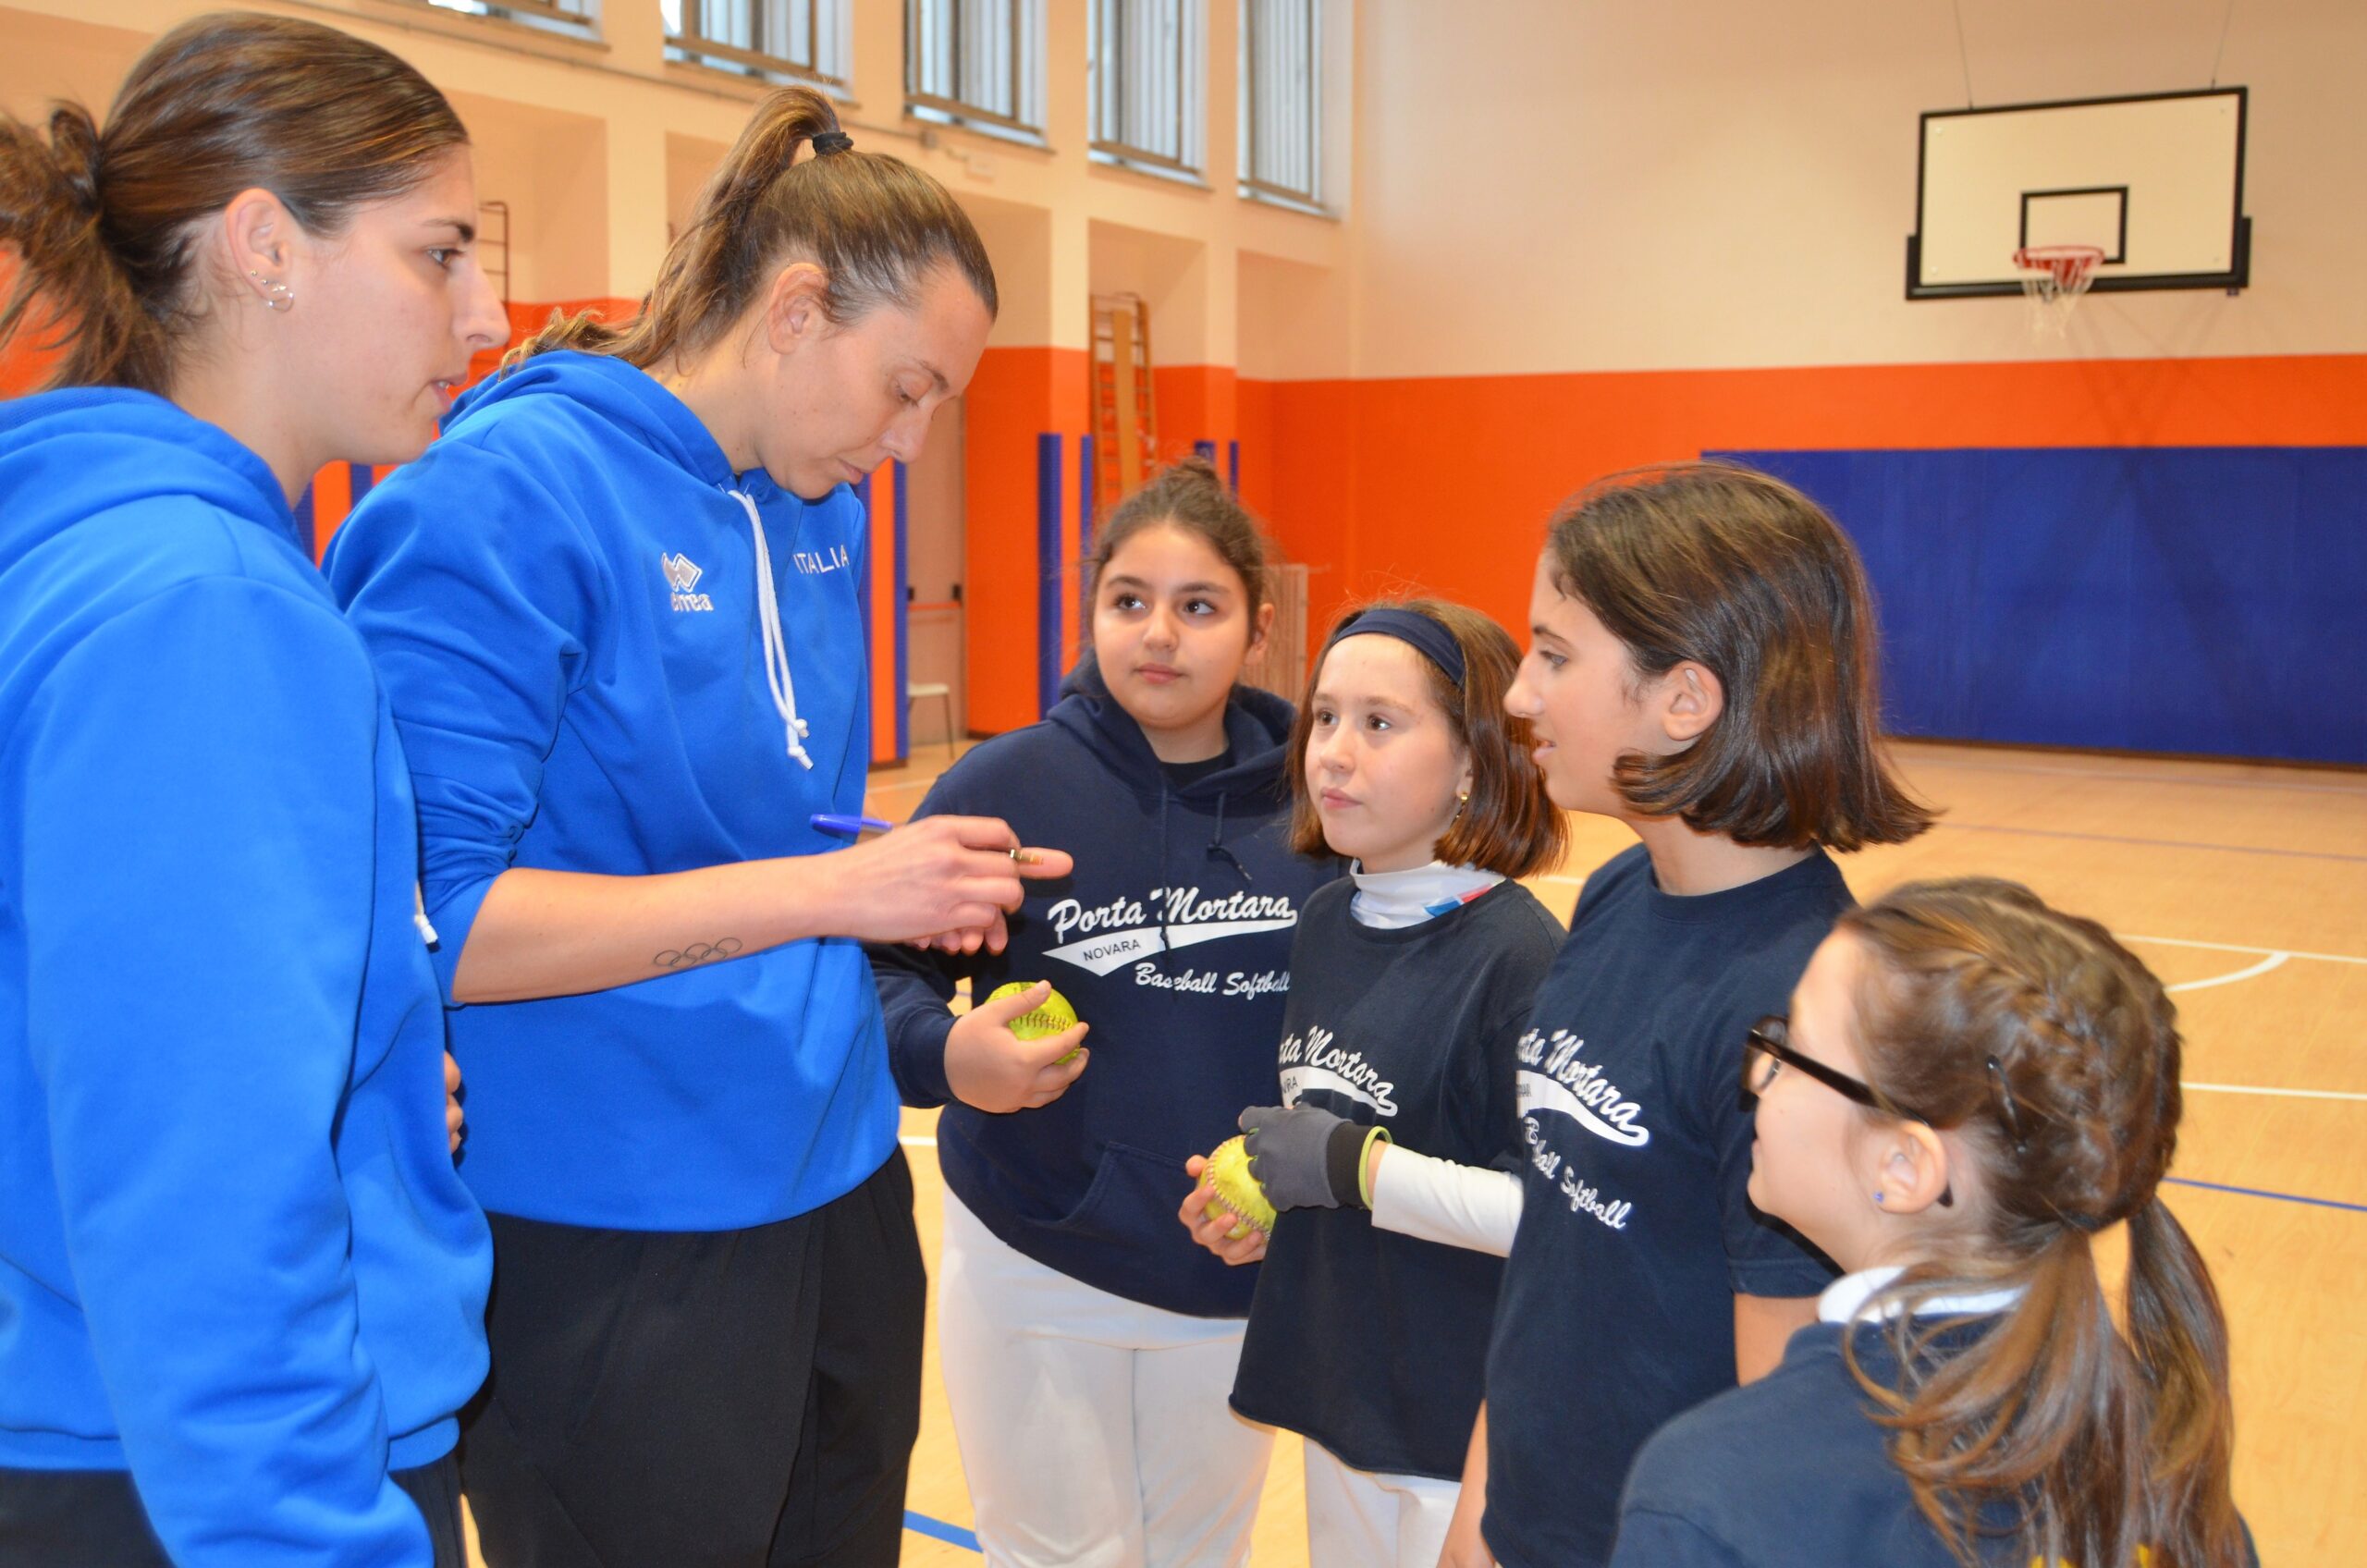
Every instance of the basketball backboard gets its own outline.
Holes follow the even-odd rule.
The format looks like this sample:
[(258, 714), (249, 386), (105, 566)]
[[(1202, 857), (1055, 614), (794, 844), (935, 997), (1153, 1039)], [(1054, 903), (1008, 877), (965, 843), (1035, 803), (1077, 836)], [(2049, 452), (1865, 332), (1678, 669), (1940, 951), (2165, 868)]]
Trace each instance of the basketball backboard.
[(2093, 245), (2106, 253), (2091, 287), (2094, 292), (2201, 288), (2241, 288), (2249, 282), (2250, 226), (2241, 203), (2247, 90), (2234, 89), (1932, 112), (1921, 116), (1917, 228), (1907, 243), (1908, 299), (2017, 294), (2022, 289), (2013, 254), (2025, 247)]

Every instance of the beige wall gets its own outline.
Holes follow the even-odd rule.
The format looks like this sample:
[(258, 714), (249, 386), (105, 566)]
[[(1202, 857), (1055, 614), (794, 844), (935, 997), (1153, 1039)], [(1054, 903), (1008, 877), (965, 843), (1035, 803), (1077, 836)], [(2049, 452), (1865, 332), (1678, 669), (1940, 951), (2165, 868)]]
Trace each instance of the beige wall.
[[(2087, 355), (2172, 357), (2361, 350), (2367, 339), (2367, 142), (2357, 104), (2367, 73), (2367, 5), (2358, 0), (2244, 0), (2235, 6), (2218, 80), (2251, 89), (2246, 206), (2254, 220), (2253, 287), (2238, 299), (2208, 290), (2093, 296), (2083, 304), (2070, 344), (2033, 344), (2017, 300), (1906, 301), (1904, 243), (1914, 224), (1918, 114), (1966, 103), (1950, 0), (1497, 0), (1458, 5), (1377, 0), (1361, 16), (1356, 75), (1354, 372), (1362, 376), (1980, 361)], [(2201, 88), (2209, 80), (2226, 0), (1960, 0), (1976, 102), (1988, 104)]]
[[(2219, 80), (2252, 89), (2246, 207), (2254, 219), (2253, 286), (2238, 299), (2206, 291), (2094, 296), (2082, 306), (2069, 345), (2033, 342), (2013, 300), (1906, 301), (1904, 241), (1913, 224), (1917, 114), (1964, 101), (1951, 7), (1938, 0), (1694, 0), (1655, 6), (1616, 0), (1330, 1), (1333, 67), (1355, 108), (1326, 140), (1343, 218), (1321, 219), (1237, 200), (1222, 174), (1204, 189), (1110, 167), (1086, 157), (1085, 0), (1049, 0), (1048, 147), (1025, 147), (903, 116), (901, 0), (854, 0), (854, 82), (841, 112), (859, 139), (937, 173), (979, 218), (1005, 286), (998, 346), (1084, 348), (1090, 290), (1129, 288), (1151, 298), (1161, 361), (1232, 365), (1260, 380), (1979, 361), (2089, 355), (2166, 358), (2367, 349), (2367, 145), (2351, 99), (2367, 74), (2367, 5), (2359, 0), (2244, 0), (2234, 11)], [(453, 94), (476, 131), (484, 194), (510, 202), (516, 224), (512, 296), (526, 300), (640, 295), (702, 179), (746, 120), (755, 91), (730, 78), (665, 63), (656, 0), (607, 0), (598, 43), (563, 43), (395, 0), (260, 0), (262, 7), (327, 20), (397, 48)], [(1975, 95), (1983, 104), (2189, 88), (2209, 80), (2225, 0), (1961, 0)], [(0, 15), (0, 103), (27, 115), (60, 92), (102, 102), (145, 39), (213, 0), (18, 0)], [(1234, 8), (1208, 0), (1208, 166), (1228, 172), (1234, 154)]]
[[(504, 202), (509, 210), (509, 295), (513, 300), (533, 301), (579, 300), (607, 295), (610, 276), (607, 142), (609, 124), (599, 116), (559, 112), (468, 92), (450, 94), (472, 139), (479, 200)], [(487, 264), (499, 264), (499, 252), (488, 251)]]

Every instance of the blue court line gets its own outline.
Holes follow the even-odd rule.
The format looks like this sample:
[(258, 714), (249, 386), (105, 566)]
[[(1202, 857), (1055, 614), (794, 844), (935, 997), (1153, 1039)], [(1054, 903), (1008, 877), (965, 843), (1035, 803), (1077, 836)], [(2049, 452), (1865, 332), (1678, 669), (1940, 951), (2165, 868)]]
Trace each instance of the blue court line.
[(975, 1552), (982, 1550), (976, 1537), (971, 1530), (907, 1510), (904, 1515), (904, 1526), (909, 1531), (944, 1541)]
[(2273, 847), (2235, 845), (2187, 840), (2169, 840), (2116, 835), (1942, 820), (1936, 826), (1940, 828), (2173, 849), (2203, 851), (2351, 863), (2367, 863), (2367, 855), (2302, 851)]
[(2164, 1182), (2229, 1194), (2362, 1213), (2367, 1213), (2367, 1205), (2312, 1196), (2287, 1194), (2178, 1177), (2164, 1177)]

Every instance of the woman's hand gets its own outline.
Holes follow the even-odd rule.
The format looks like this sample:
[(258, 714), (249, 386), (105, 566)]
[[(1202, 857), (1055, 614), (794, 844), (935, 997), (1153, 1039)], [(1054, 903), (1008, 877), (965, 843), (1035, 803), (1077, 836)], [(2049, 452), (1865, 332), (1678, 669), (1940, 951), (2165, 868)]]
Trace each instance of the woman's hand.
[[(1055, 1035), (1023, 1040), (1012, 1033), (1010, 1023), (1041, 1005), (1050, 993), (1049, 982), (1039, 982), (1021, 994), (979, 1002), (955, 1022), (946, 1042), (945, 1077), (956, 1098), (982, 1111), (1000, 1114), (1045, 1106), (1059, 1098), (1088, 1064), (1089, 1055), (1081, 1045), (1091, 1025), (1081, 1022)], [(1061, 1062), (1073, 1051), (1073, 1061)]]
[(455, 1058), (448, 1050), (444, 1055), (444, 1075), (447, 1093), (447, 1111), (446, 1116), (450, 1152), (457, 1157), (465, 1139), (466, 1133), (464, 1116), (460, 1096), (462, 1084), (461, 1073)]
[(946, 815), (925, 818), (827, 857), (838, 888), (835, 901), (842, 914), (828, 926), (831, 934), (885, 942), (912, 942), (950, 952), (1000, 951), (1006, 935), (1005, 913), (1020, 907), (1026, 881), (1064, 877), (1073, 870), (1073, 860), (1062, 851), (1022, 848), (1015, 833), (1000, 819)]
[(1178, 1218), (1199, 1243), (1234, 1267), (1261, 1260), (1267, 1252), (1268, 1235), (1252, 1226), (1237, 1240), (1228, 1234), (1240, 1221), (1225, 1209), (1212, 1216), (1208, 1212), (1214, 1192), (1198, 1182), (1208, 1163), (1205, 1158), (1195, 1155), (1186, 1161), (1185, 1169), (1196, 1183), (1180, 1205)]

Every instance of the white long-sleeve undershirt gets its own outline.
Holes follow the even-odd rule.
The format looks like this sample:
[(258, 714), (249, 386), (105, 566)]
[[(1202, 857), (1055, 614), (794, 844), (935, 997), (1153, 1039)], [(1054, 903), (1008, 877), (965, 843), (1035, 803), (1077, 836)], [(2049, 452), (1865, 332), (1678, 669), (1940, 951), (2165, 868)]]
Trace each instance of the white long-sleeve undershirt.
[(1371, 1195), (1372, 1222), (1380, 1228), (1429, 1241), (1502, 1256), (1509, 1255), (1523, 1209), (1523, 1183), (1517, 1173), (1452, 1162), (1391, 1145), (1380, 1157)]

